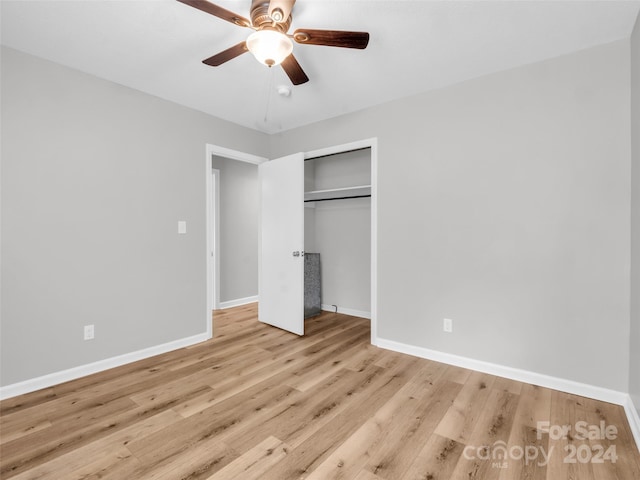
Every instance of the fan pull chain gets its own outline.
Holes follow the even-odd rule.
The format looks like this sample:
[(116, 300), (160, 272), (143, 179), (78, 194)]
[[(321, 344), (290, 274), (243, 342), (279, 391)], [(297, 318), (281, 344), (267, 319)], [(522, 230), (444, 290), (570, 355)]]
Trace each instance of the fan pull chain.
[(267, 96), (265, 112), (264, 119), (264, 124), (268, 123), (268, 116), (270, 108), (270, 104), (271, 94), (273, 86), (273, 75), (274, 77), (273, 68), (269, 66), (269, 79), (267, 83), (268, 84), (267, 89)]

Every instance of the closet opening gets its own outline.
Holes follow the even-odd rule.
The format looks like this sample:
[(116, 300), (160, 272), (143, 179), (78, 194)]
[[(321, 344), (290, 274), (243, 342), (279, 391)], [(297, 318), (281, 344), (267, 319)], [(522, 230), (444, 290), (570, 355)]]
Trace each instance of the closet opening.
[(305, 319), (319, 314), (322, 310), (371, 319), (372, 315), (372, 147), (367, 146), (343, 151), (305, 157), (304, 166), (304, 238), (305, 272)]
[[(377, 344), (376, 312), (377, 303), (377, 139), (373, 138), (305, 153), (294, 153), (259, 165), (261, 195), (260, 228), (259, 321), (304, 336), (305, 318), (322, 310), (367, 318), (371, 321), (371, 344)], [(314, 257), (319, 261), (320, 275), (316, 277), (313, 311), (304, 308), (304, 266)]]

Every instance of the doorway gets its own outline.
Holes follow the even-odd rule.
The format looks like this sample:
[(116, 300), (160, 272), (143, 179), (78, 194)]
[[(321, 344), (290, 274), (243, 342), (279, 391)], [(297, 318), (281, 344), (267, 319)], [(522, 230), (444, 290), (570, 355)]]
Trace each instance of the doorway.
[[(370, 243), (369, 258), (361, 258), (358, 271), (370, 277), (368, 301), (370, 312), (364, 312), (368, 307), (362, 306), (348, 312), (343, 307), (342, 312), (366, 316), (371, 319), (371, 344), (377, 344), (377, 141), (376, 138), (279, 158), (259, 166), (262, 195), (261, 200), (262, 236), (259, 291), (260, 299), (259, 320), (299, 335), (304, 335), (303, 281), (304, 277), (303, 253), (311, 244), (305, 245), (305, 218), (303, 205), (307, 202), (315, 203), (330, 200), (361, 199), (369, 196), (367, 208), (369, 221), (365, 218), (359, 228), (360, 246)], [(340, 185), (328, 189), (315, 184), (310, 191), (305, 191), (305, 184), (316, 183), (317, 178), (312, 182), (306, 182), (304, 162), (337, 155), (342, 159), (329, 168), (329, 177), (340, 176), (343, 183), (345, 172), (348, 186)], [(368, 185), (350, 185), (354, 179), (353, 172), (362, 183), (362, 173), (359, 168), (351, 172), (354, 162), (345, 160), (343, 156), (351, 152), (366, 152), (363, 158), (355, 162), (356, 168), (364, 159), (369, 166)], [(330, 245), (325, 252), (331, 251), (333, 265), (341, 266), (342, 245)], [(366, 298), (367, 282), (363, 282), (364, 294), (358, 289), (348, 287), (350, 302), (357, 297)], [(347, 228), (354, 217), (349, 215), (349, 220), (341, 219)], [(329, 224), (325, 232), (331, 236), (331, 230), (336, 226)], [(340, 278), (340, 270), (334, 270), (333, 278)], [(338, 290), (345, 286), (345, 282), (336, 282)], [(326, 225), (326, 209), (322, 215)], [(363, 219), (359, 212), (357, 218)], [(365, 268), (368, 261), (370, 268)]]
[[(221, 277), (225, 277), (225, 271), (221, 269), (221, 248), (224, 248), (225, 228), (229, 221), (237, 222), (242, 220), (242, 213), (233, 211), (226, 208), (220, 208), (224, 198), (225, 181), (229, 182), (233, 175), (225, 175), (224, 167), (220, 168), (221, 162), (234, 170), (242, 169), (244, 164), (255, 166), (265, 162), (265, 158), (215, 145), (207, 144), (206, 149), (205, 173), (206, 185), (206, 314), (206, 331), (209, 338), (213, 337), (213, 311), (220, 308), (225, 308), (253, 301), (257, 298), (246, 295), (239, 299), (233, 289), (234, 280), (225, 282), (222, 286)], [(234, 190), (233, 185), (228, 185), (228, 190)], [(232, 258), (234, 255), (227, 255), (224, 259)], [(214, 168), (214, 161), (218, 160), (216, 166), (219, 168)], [(240, 245), (233, 245), (233, 247), (242, 249)]]
[[(370, 244), (370, 310), (369, 314), (371, 329), (371, 345), (377, 345), (377, 295), (378, 291), (377, 270), (377, 234), (378, 226), (377, 222), (378, 200), (378, 146), (377, 137), (362, 140), (312, 151), (305, 152), (304, 156), (305, 161), (338, 155), (342, 155), (351, 152), (365, 150), (369, 152), (370, 170), (370, 188), (367, 196), (371, 195), (369, 204), (370, 212), (370, 234), (369, 238)], [(345, 311), (345, 313), (363, 316), (362, 312), (353, 312)], [(359, 193), (357, 187), (354, 191), (354, 196)]]

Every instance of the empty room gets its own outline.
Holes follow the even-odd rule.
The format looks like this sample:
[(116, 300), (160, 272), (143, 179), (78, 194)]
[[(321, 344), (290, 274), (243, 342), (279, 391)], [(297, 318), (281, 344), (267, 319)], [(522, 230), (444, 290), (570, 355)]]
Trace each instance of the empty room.
[(640, 471), (640, 1), (344, 0), (0, 0), (0, 479), (323, 480), (637, 480)]

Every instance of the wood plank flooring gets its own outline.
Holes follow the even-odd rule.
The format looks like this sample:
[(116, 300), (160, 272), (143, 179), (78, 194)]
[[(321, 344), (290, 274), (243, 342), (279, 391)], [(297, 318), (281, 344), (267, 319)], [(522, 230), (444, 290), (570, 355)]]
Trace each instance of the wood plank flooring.
[(640, 459), (622, 407), (375, 348), (369, 344), (369, 321), (328, 312), (306, 322), (307, 336), (299, 337), (258, 322), (256, 304), (215, 312), (214, 340), (4, 401), (0, 405), (0, 479), (27, 479), (284, 480), (291, 479), (398, 480), (483, 479), (508, 480), (625, 480), (640, 479)]

